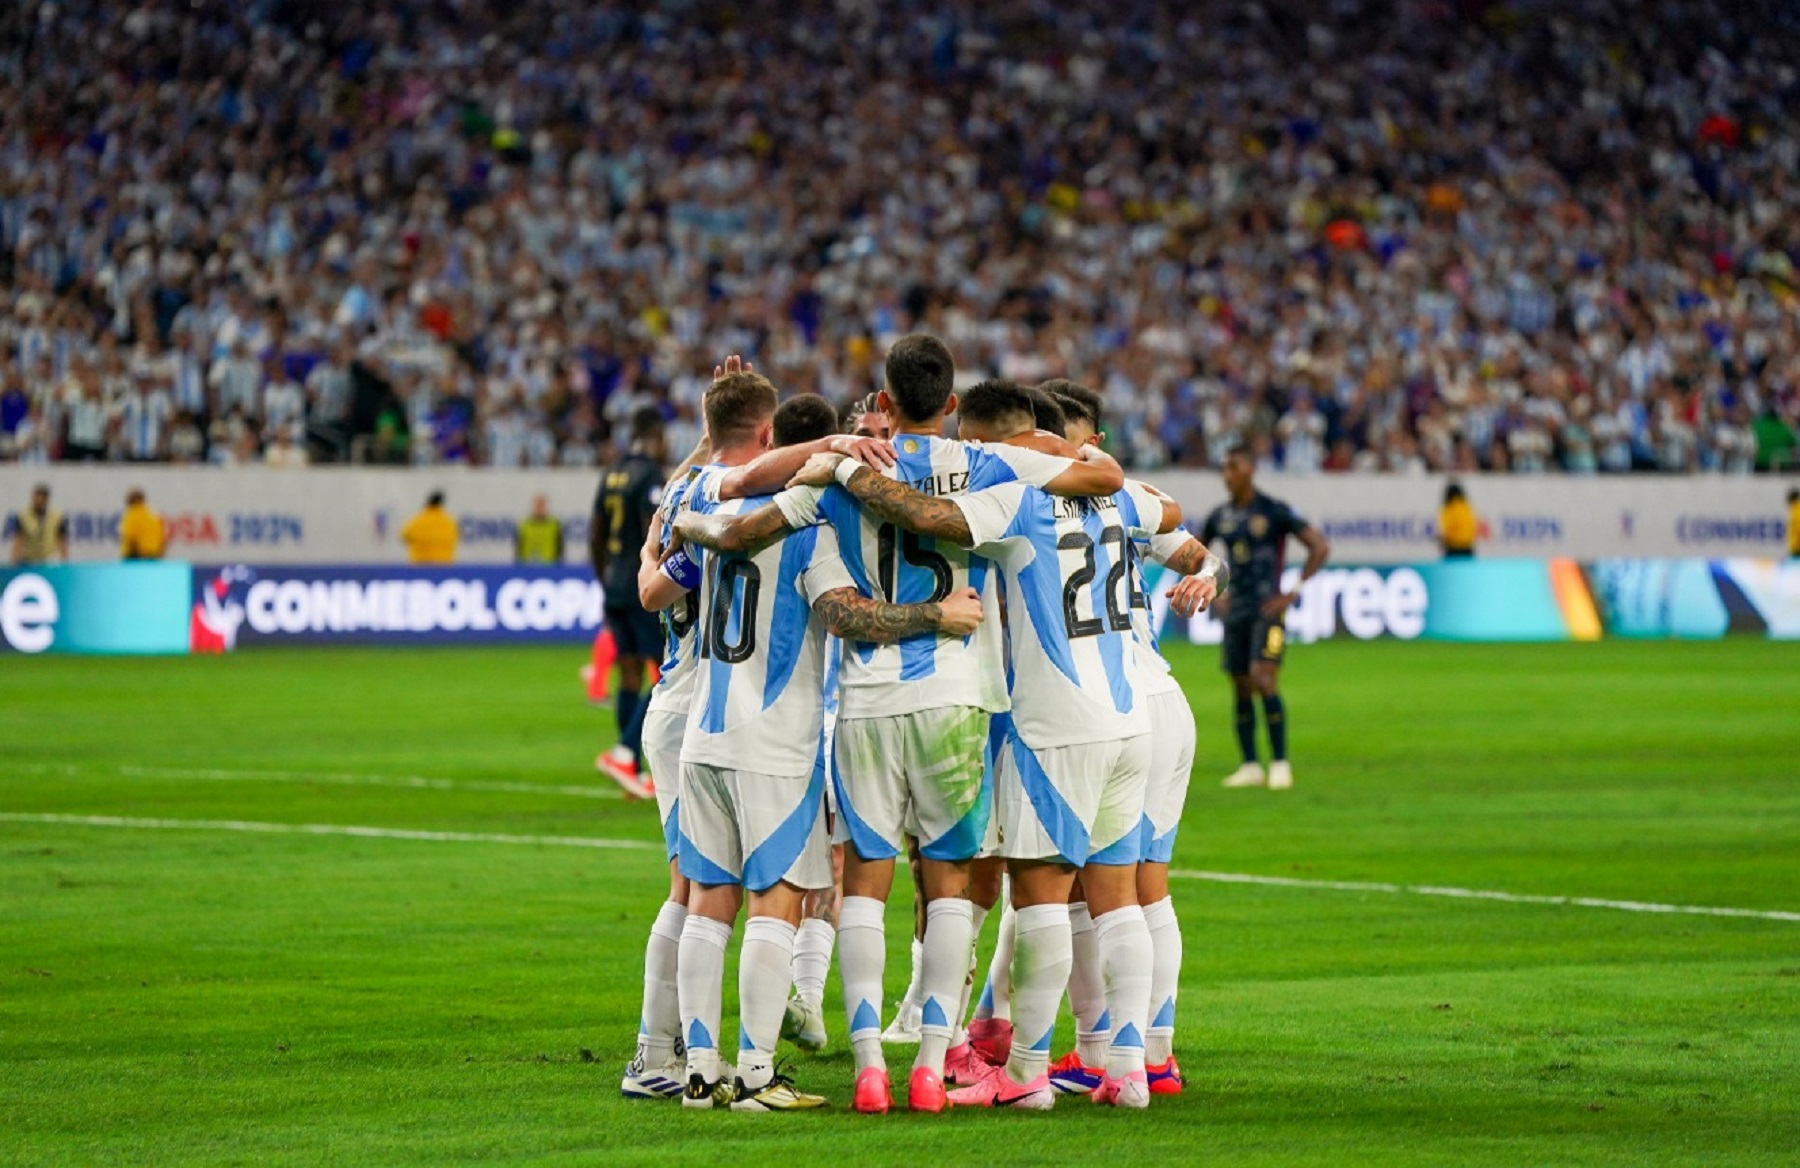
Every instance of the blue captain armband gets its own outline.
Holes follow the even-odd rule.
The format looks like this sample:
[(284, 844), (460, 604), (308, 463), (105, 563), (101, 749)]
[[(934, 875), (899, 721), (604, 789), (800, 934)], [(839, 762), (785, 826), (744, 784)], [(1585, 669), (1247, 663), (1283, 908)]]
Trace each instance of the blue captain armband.
[(698, 588), (701, 578), (700, 569), (689, 556), (684, 547), (676, 551), (661, 564), (660, 570), (683, 589), (690, 590)]

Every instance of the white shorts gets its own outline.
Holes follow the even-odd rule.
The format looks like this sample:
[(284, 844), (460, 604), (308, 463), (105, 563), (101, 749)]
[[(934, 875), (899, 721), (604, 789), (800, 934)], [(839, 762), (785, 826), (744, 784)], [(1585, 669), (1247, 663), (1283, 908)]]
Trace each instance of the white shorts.
[(891, 859), (904, 851), (906, 835), (919, 840), (921, 855), (934, 860), (965, 861), (975, 857), (987, 836), (993, 792), (984, 767), (989, 715), (982, 708), (957, 706), (926, 710), (898, 716), (841, 720), (837, 725), (834, 782), (838, 792), (838, 817), (834, 840), (851, 844), (863, 860)]
[(838, 814), (838, 801), (832, 767), (834, 756), (835, 728), (837, 716), (833, 711), (827, 710), (823, 717), (820, 747), (815, 759), (814, 770), (823, 786), (827, 808), (827, 824), (829, 833)]
[(753, 892), (762, 892), (783, 881), (805, 890), (827, 888), (833, 884), (822, 781), (814, 772), (798, 776), (775, 776), (686, 762), (681, 765), (681, 795), (678, 812), (680, 869), (685, 878), (704, 884), (739, 884)]
[(678, 833), (677, 812), (680, 789), (680, 755), (688, 719), (686, 711), (658, 710), (646, 713), (643, 723), (642, 740), (642, 753), (655, 784), (656, 798), (669, 860), (676, 860), (678, 851)]
[(1191, 778), (1197, 738), (1194, 716), (1184, 693), (1177, 689), (1152, 695), (1149, 699), (1152, 726), (1152, 759), (1146, 791), (1142, 833), (1142, 862), (1166, 863), (1170, 861)]
[(1127, 739), (1030, 750), (1014, 732), (1004, 746), (996, 778), (995, 801), (998, 830), (997, 854), (1010, 859), (1058, 859), (1078, 867), (1093, 863), (1124, 866), (1140, 860), (1145, 793), (1152, 755), (1151, 734), (1140, 734)]

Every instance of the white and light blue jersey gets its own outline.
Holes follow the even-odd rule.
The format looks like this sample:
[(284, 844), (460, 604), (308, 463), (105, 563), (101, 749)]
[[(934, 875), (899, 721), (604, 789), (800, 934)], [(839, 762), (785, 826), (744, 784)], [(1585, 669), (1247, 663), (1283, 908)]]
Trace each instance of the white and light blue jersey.
[(1123, 739), (1150, 731), (1147, 707), (1132, 681), (1139, 670), (1131, 604), (1139, 583), (1132, 569), (1130, 542), (1159, 528), (1163, 502), (1138, 483), (1100, 499), (1061, 499), (1020, 483), (1010, 483), (955, 500), (968, 521), (976, 551), (990, 558), (1000, 571), (1006, 592), (1013, 726), (1026, 747), (1038, 749)]
[[(665, 640), (665, 655), (659, 669), (659, 678), (651, 693), (648, 712), (686, 713), (690, 708), (695, 676), (694, 662), (697, 654), (696, 618), (699, 611), (699, 598), (696, 591), (691, 591), (660, 614)], [(679, 512), (688, 492), (700, 474), (702, 468), (694, 468), (666, 491), (658, 512), (659, 530), (659, 546), (666, 547), (669, 541), (673, 519)]]
[[(952, 544), (905, 531), (868, 513), (848, 490), (835, 484), (815, 496), (817, 515), (836, 529), (843, 563), (864, 596), (896, 604), (933, 603), (964, 587), (973, 587), (984, 599), (984, 621), (970, 637), (948, 637), (928, 632), (888, 645), (854, 641), (845, 643), (841, 679), (841, 716), (847, 719), (902, 716), (931, 709), (961, 706), (1000, 712), (1008, 709), (1000, 615), (990, 559)], [(882, 473), (923, 493), (939, 497), (958, 496), (1014, 481), (1042, 487), (1068, 469), (1073, 460), (1019, 447), (963, 442), (936, 436), (903, 433), (894, 439), (895, 466)]]
[[(856, 585), (842, 564), (834, 531), (822, 524), (799, 531), (750, 557), (702, 552), (694, 685), (682, 762), (774, 775), (807, 775), (814, 769), (822, 727), (826, 631), (811, 607), (824, 594)], [(707, 467), (695, 481), (688, 495), (688, 508), (700, 513), (733, 515), (753, 511), (768, 501), (768, 497), (721, 501), (717, 490), (727, 468)]]
[(1134, 538), (1132, 571), (1135, 577), (1131, 614), (1138, 651), (1138, 660), (1142, 694), (1147, 697), (1166, 692), (1180, 692), (1180, 688), (1165, 657), (1160, 653), (1156, 614), (1158, 608), (1167, 615), (1167, 599), (1153, 596), (1145, 580), (1142, 563), (1146, 559), (1163, 565), (1196, 538), (1184, 529), (1178, 528), (1168, 533)]

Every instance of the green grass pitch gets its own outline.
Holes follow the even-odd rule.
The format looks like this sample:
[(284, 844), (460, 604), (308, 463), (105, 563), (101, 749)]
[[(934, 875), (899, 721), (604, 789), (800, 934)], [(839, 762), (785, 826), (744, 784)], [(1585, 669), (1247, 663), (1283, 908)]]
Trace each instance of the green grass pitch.
[[(796, 1061), (801, 1082), (830, 1094), (834, 1113), (792, 1116), (699, 1115), (617, 1097), (618, 1072), (634, 1041), (644, 936), (666, 884), (654, 850), (85, 825), (20, 818), (47, 815), (331, 825), (655, 842), (650, 807), (601, 796), (590, 758), (611, 735), (611, 718), (580, 701), (577, 649), (260, 652), (213, 660), (0, 660), (0, 1162), (8, 1165), (531, 1162), (650, 1165), (1231, 1163), (1521, 1164), (1793, 1163), (1800, 1130), (1800, 922), (1326, 888), (1176, 881), (1187, 949), (1177, 1039), (1190, 1088), (1142, 1114), (1115, 1114), (1067, 1099), (1051, 1115), (858, 1116), (847, 1112), (851, 1075), (835, 978), (828, 990), (834, 1050)], [(1288, 794), (1218, 788), (1232, 762), (1227, 693), (1210, 651), (1174, 650), (1201, 724), (1201, 751), (1176, 861), (1178, 869), (1777, 911), (1800, 911), (1800, 646), (1738, 641), (1529, 646), (1328, 643), (1296, 649), (1285, 677), (1298, 787)], [(898, 895), (890, 919), (889, 995), (905, 982), (907, 900)], [(728, 970), (726, 1025), (735, 1014), (735, 969)]]

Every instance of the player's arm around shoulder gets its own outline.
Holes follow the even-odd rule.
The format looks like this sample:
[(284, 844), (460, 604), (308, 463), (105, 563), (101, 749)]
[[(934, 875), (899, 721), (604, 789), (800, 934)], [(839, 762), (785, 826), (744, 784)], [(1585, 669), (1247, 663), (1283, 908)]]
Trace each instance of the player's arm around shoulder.
[(979, 594), (972, 588), (965, 587), (946, 596), (942, 601), (902, 605), (874, 600), (864, 596), (854, 587), (839, 587), (819, 597), (813, 604), (813, 609), (827, 629), (843, 640), (886, 644), (928, 634), (960, 638), (973, 633), (983, 619), (983, 606)]
[(869, 512), (881, 520), (915, 533), (945, 540), (964, 547), (973, 546), (970, 529), (961, 509), (952, 500), (924, 494), (867, 466), (835, 454), (822, 454), (810, 459), (794, 478), (792, 485), (822, 487), (836, 481)]
[(1060, 436), (1041, 430), (1015, 436), (1004, 444), (982, 448), (1004, 459), (1020, 479), (1051, 494), (1066, 497), (1102, 497), (1114, 494), (1125, 486), (1126, 478), (1122, 468), (1113, 458), (1094, 446), (1076, 446)]

